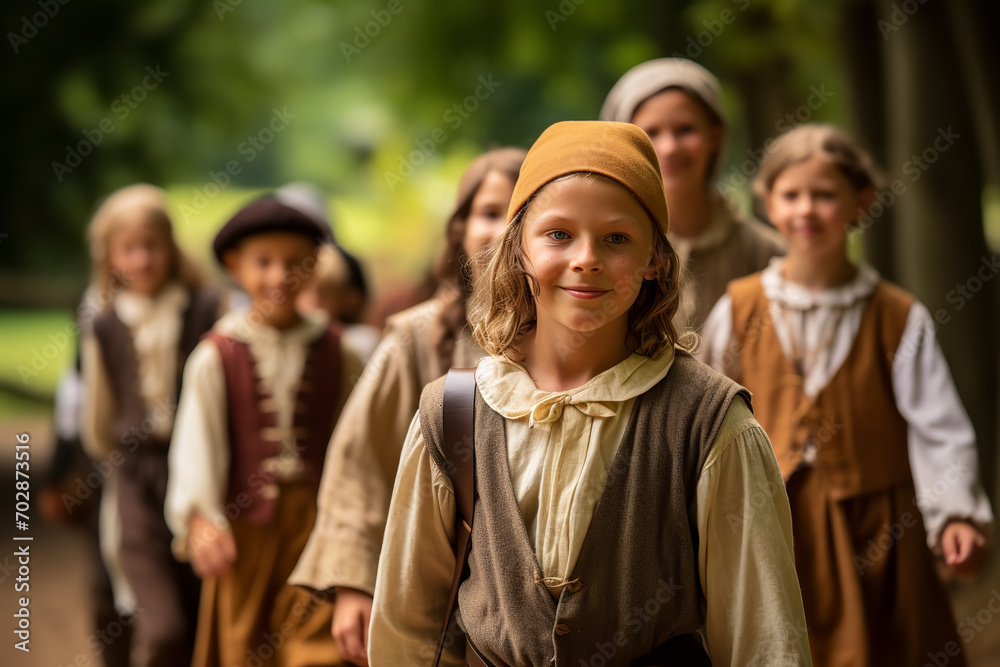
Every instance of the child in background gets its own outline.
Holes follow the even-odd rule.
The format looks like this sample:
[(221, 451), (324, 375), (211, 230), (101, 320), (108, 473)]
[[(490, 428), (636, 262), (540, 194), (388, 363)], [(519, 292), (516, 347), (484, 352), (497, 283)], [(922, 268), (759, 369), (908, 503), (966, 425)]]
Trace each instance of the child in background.
[(214, 241), (214, 254), (251, 298), (247, 312), (226, 314), (197, 347), (187, 363), (171, 454), (166, 512), (178, 556), (190, 559), (195, 572), (204, 579), (194, 666), (277, 665), (288, 667), (338, 664), (339, 656), (329, 632), (330, 609), (285, 583), (311, 531), (316, 511), (316, 495), (328, 441), (350, 387), (349, 379), (360, 374), (360, 362), (326, 318), (299, 313), (295, 301), (313, 271), (317, 247), (330, 237), (329, 227), (269, 196), (247, 205), (223, 227)]
[(356, 322), (350, 323), (340, 319), (346, 310), (350, 309), (355, 299), (355, 289), (351, 284), (350, 268), (343, 252), (337, 245), (325, 244), (318, 251), (315, 271), (313, 277), (305, 287), (299, 297), (299, 306), (305, 312), (323, 312), (332, 320), (340, 322), (343, 326), (343, 336), (358, 353), (362, 363), (366, 363), (376, 348), (380, 337), (378, 332), (374, 327)]
[(433, 270), (441, 287), (434, 298), (391, 317), (384, 337), (353, 392), (333, 436), (324, 473), (318, 522), (290, 582), (321, 591), (337, 588), (332, 632), (345, 658), (359, 665), (367, 665), (367, 640), (375, 578), (392, 487), (401, 450), (423, 386), (445, 374), (450, 367), (471, 367), (484, 355), (472, 340), (466, 317), (466, 304), (479, 265), (472, 259), (498, 238), (504, 227), (504, 217), (525, 152), (518, 147), (492, 150), (474, 159), (460, 179), (455, 207), (445, 229), (445, 244)]
[[(476, 370), (475, 437), (475, 514), (467, 576), (458, 590), (458, 610), (470, 647), (451, 646), (441, 664), (460, 665), (474, 652), (493, 665), (663, 664), (703, 664), (707, 658), (698, 630), (704, 628), (712, 665), (808, 665), (801, 604), (793, 566), (790, 517), (783, 493), (759, 499), (758, 489), (781, 481), (768, 437), (752, 417), (747, 391), (675, 348), (678, 338), (672, 323), (678, 300), (678, 259), (667, 239), (667, 210), (656, 155), (648, 137), (633, 124), (602, 122), (563, 122), (546, 129), (527, 155), (510, 202), (506, 227), (475, 290), (470, 316), (475, 338), (488, 353)], [(442, 443), (442, 383), (438, 380), (424, 390), (400, 460), (375, 590), (369, 654), (372, 667), (430, 664), (442, 626), (455, 564), (456, 507)], [(733, 531), (727, 518), (750, 515), (754, 521)]]
[(630, 122), (645, 130), (657, 152), (671, 218), (670, 239), (686, 269), (678, 326), (700, 329), (715, 302), (723, 295), (729, 281), (763, 269), (771, 257), (784, 254), (784, 241), (773, 228), (752, 218), (738, 216), (713, 185), (721, 167), (726, 129), (719, 82), (709, 71), (694, 62), (678, 58), (662, 58), (639, 64), (624, 74), (608, 94), (600, 113), (601, 120)]
[(163, 516), (167, 479), (167, 456), (184, 360), (221, 313), (220, 293), (205, 287), (175, 242), (164, 193), (154, 186), (139, 184), (116, 191), (99, 208), (88, 229), (94, 272), (90, 293), (101, 297), (106, 305), (94, 319), (92, 335), (83, 328), (82, 357), (84, 392), (82, 440), (88, 454), (97, 461), (106, 459), (117, 472), (105, 483), (103, 503), (115, 503), (101, 514), (116, 525), (116, 507), (120, 516), (120, 545), (114, 538), (118, 525), (101, 526), (105, 553), (117, 557), (138, 606), (135, 651), (142, 665), (172, 667), (190, 662), (199, 587), (189, 568), (171, 557), (171, 537)]
[[(934, 335), (934, 325), (926, 308), (864, 263), (855, 266), (847, 259), (847, 235), (873, 200), (878, 181), (869, 157), (843, 132), (830, 126), (806, 125), (781, 137), (762, 165), (756, 184), (770, 217), (789, 243), (788, 256), (772, 260), (763, 272), (732, 282), (705, 325), (703, 359), (753, 391), (757, 417), (771, 438), (786, 484), (793, 517), (796, 560), (815, 665), (919, 665), (933, 654), (946, 654), (951, 665), (964, 664), (947, 596), (937, 576), (929, 546), (943, 553), (946, 564), (958, 572), (974, 572), (983, 559), (984, 533), (992, 523), (991, 507), (979, 484), (975, 436)], [(945, 480), (946, 494), (935, 492)]]

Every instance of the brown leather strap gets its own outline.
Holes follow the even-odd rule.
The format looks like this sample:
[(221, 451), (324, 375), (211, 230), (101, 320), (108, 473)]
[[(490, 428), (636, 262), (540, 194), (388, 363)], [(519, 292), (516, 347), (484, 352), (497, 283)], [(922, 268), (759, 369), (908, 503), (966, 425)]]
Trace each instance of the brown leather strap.
[[(474, 432), (475, 368), (449, 370), (445, 381), (443, 400), (443, 449), (448, 464), (446, 472), (452, 480), (456, 502), (455, 550), (456, 562), (448, 604), (433, 664), (437, 667), (449, 636), (449, 628), (456, 605), (457, 595), (470, 547), (474, 505)], [(479, 667), (483, 662), (469, 662), (467, 645), (467, 662), (474, 667)]]
[(478, 651), (468, 638), (466, 636), (466, 646), (465, 659), (467, 667), (492, 667), (479, 653)]

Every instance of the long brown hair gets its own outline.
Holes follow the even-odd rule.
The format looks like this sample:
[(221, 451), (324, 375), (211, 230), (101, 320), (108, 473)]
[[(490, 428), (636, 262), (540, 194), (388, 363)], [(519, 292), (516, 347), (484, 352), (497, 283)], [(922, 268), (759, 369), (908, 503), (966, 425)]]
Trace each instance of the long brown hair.
[(515, 183), (527, 152), (520, 148), (507, 147), (489, 151), (474, 159), (460, 179), (455, 207), (446, 225), (445, 244), (434, 266), (434, 274), (439, 283), (439, 293), (444, 300), (444, 306), (432, 332), (431, 340), (444, 368), (451, 367), (455, 343), (467, 324), (466, 302), (472, 293), (472, 279), (469, 260), (464, 251), (464, 242), (468, 219), (474, 197), (488, 174), (495, 171), (507, 176)]
[(87, 233), (92, 263), (92, 279), (88, 297), (99, 301), (98, 312), (109, 309), (115, 294), (127, 289), (124, 277), (115, 274), (110, 265), (109, 248), (112, 236), (127, 224), (149, 224), (164, 233), (172, 252), (172, 261), (167, 280), (174, 280), (189, 288), (200, 287), (204, 282), (201, 275), (176, 243), (171, 220), (167, 211), (166, 195), (160, 188), (146, 184), (136, 184), (116, 190), (102, 202), (89, 224)]

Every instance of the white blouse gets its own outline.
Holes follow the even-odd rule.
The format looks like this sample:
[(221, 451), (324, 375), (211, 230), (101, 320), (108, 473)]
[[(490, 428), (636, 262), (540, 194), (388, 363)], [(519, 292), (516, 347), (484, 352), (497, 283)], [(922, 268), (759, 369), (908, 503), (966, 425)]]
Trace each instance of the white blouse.
[[(987, 533), (992, 527), (992, 509), (979, 481), (974, 429), (958, 394), (944, 355), (935, 337), (935, 325), (926, 307), (916, 301), (910, 309), (900, 344), (892, 362), (893, 395), (898, 411), (908, 425), (908, 451), (917, 495), (916, 500), (925, 522), (930, 547), (938, 548), (941, 531), (951, 519), (970, 520)], [(864, 310), (881, 276), (868, 264), (859, 264), (854, 280), (834, 288), (814, 292), (783, 277), (783, 258), (774, 258), (760, 276), (781, 349), (803, 375), (805, 395), (815, 397), (829, 382), (847, 357), (859, 330)], [(732, 301), (728, 293), (716, 304), (702, 331), (703, 346), (697, 357), (740, 383), (742, 374), (738, 354), (733, 353)]]

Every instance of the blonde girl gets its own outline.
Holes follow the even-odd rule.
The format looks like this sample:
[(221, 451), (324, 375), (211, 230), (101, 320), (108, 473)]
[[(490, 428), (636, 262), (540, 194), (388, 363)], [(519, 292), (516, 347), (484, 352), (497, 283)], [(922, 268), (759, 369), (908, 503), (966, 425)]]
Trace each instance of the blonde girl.
[[(751, 414), (747, 392), (696, 361), (680, 346), (672, 322), (678, 303), (678, 260), (667, 238), (667, 211), (655, 152), (647, 136), (633, 124), (600, 122), (563, 122), (546, 129), (526, 156), (507, 215), (507, 226), (475, 288), (471, 319), (476, 340), (489, 355), (476, 368), (475, 439), (475, 518), (467, 574), (458, 591), (458, 612), (469, 641), (451, 642), (441, 664), (556, 665), (704, 664), (709, 653), (714, 664), (809, 664), (803, 617), (792, 563), (790, 518), (770, 444)], [(455, 499), (442, 444), (442, 381), (425, 388), (399, 464), (379, 570), (371, 625), (370, 660), (373, 666), (430, 664), (440, 634), (456, 559), (452, 545), (456, 526)]]
[(663, 179), (663, 186), (671, 217), (669, 237), (687, 270), (678, 320), (679, 325), (700, 329), (713, 305), (724, 293), (728, 282), (764, 268), (771, 257), (785, 253), (783, 239), (773, 228), (755, 219), (737, 214), (713, 186), (720, 170), (727, 129), (719, 80), (701, 65), (682, 58), (661, 58), (639, 64), (624, 74), (608, 94), (600, 113), (600, 119), (635, 123), (648, 134), (656, 151)]
[(852, 264), (847, 255), (848, 234), (872, 202), (879, 181), (870, 159), (843, 131), (830, 126), (807, 124), (782, 136), (762, 165), (756, 186), (770, 217), (789, 243), (788, 256), (773, 260), (764, 271), (732, 283), (705, 325), (704, 359), (753, 391), (757, 417), (771, 438), (787, 487), (795, 534), (795, 554), (815, 665), (923, 665), (931, 655), (944, 655), (951, 665), (965, 664), (945, 591), (936, 575), (931, 549), (942, 553), (947, 566), (959, 572), (974, 572), (983, 558), (984, 536), (992, 521), (991, 507), (978, 482), (975, 434), (956, 391), (926, 308), (867, 264)]
[[(117, 509), (121, 520), (102, 509), (108, 520), (102, 530), (106, 551), (119, 561), (138, 608), (136, 653), (144, 666), (173, 666), (190, 662), (199, 585), (188, 567), (173, 559), (170, 548), (171, 536), (164, 519), (163, 506), (167, 477), (167, 453), (184, 360), (221, 312), (218, 292), (205, 287), (175, 241), (163, 191), (153, 186), (143, 184), (126, 187), (110, 195), (97, 211), (88, 229), (94, 276), (83, 309), (96, 314), (91, 327), (86, 327), (82, 347), (82, 370), (85, 388), (83, 441), (90, 457), (108, 462), (117, 482)], [(113, 503), (114, 493), (105, 497)]]
[(471, 338), (465, 310), (474, 274), (478, 271), (474, 258), (504, 232), (505, 216), (525, 151), (519, 148), (502, 148), (486, 152), (472, 161), (460, 180), (455, 207), (446, 225), (445, 244), (433, 270), (441, 286), (434, 298), (391, 317), (382, 340), (355, 386), (331, 439), (319, 497), (319, 516), (311, 537), (289, 581), (321, 592), (336, 589), (332, 633), (344, 658), (360, 665), (367, 664), (368, 629), (378, 561), (392, 486), (406, 433), (424, 386), (447, 372), (450, 367), (473, 366), (484, 353)]

